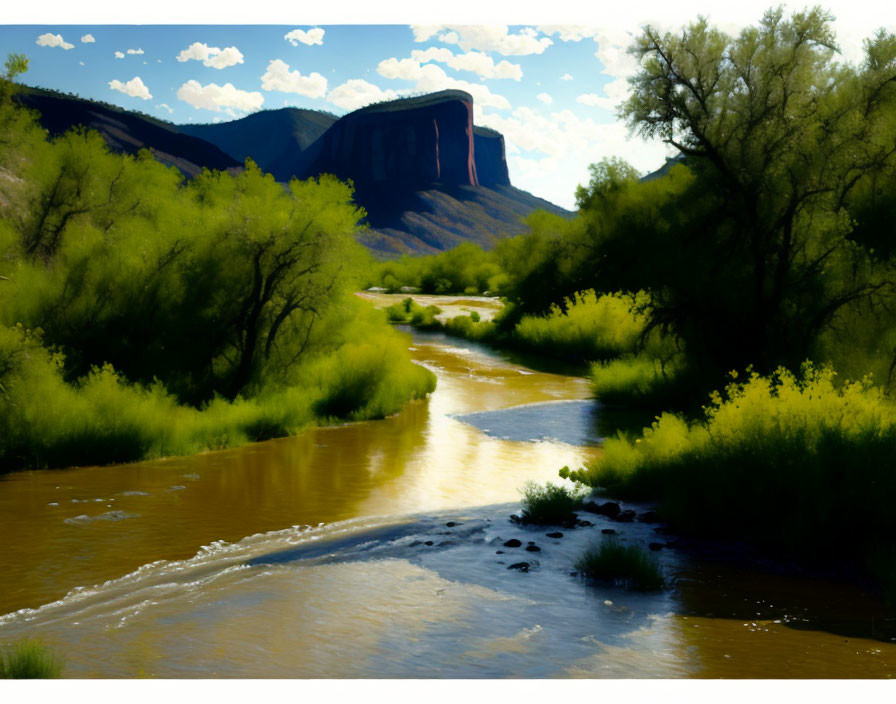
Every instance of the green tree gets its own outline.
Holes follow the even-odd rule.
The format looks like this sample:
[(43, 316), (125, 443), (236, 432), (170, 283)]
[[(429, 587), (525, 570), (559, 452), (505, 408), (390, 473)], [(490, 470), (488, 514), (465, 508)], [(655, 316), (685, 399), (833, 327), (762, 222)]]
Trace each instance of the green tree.
[(866, 42), (865, 62), (858, 67), (835, 61), (837, 48), (829, 14), (816, 8), (785, 17), (782, 9), (769, 10), (758, 24), (732, 37), (700, 20), (674, 35), (647, 26), (631, 50), (642, 66), (632, 81), (633, 92), (622, 111), (632, 128), (647, 138), (657, 137), (680, 150), (694, 176), (691, 186), (675, 200), (679, 213), (667, 212), (662, 227), (646, 227), (637, 238), (624, 231), (602, 235), (596, 275), (630, 290), (649, 286), (653, 293), (652, 324), (668, 327), (684, 339), (694, 362), (719, 372), (753, 363), (768, 371), (781, 362), (793, 367), (808, 355), (817, 336), (844, 307), (863, 301), (880, 304), (893, 295), (889, 272), (851, 238), (850, 197), (871, 178), (886, 178), (896, 167), (896, 39), (882, 31)]

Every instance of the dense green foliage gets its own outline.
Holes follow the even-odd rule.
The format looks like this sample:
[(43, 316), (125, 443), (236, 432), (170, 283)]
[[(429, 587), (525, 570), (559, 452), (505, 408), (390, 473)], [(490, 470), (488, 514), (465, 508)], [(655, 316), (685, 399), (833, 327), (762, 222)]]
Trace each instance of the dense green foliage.
[(549, 482), (542, 486), (532, 482), (527, 482), (522, 491), (523, 495), (522, 506), (522, 522), (543, 525), (561, 525), (576, 521), (575, 509), (582, 503), (582, 492), (560, 485), (555, 485)]
[(439, 323), (436, 318), (442, 311), (436, 306), (432, 305), (424, 307), (415, 302), (411, 297), (405, 299), (401, 302), (388, 307), (385, 309), (390, 322), (413, 325), (417, 327), (426, 328), (438, 327)]
[(374, 418), (397, 411), (403, 402), (433, 390), (433, 374), (411, 363), (405, 338), (386, 324), (385, 316), (352, 295), (367, 256), (354, 238), (363, 212), (353, 206), (351, 188), (331, 177), (279, 184), (249, 161), (242, 173), (205, 172), (190, 182), (143, 151), (136, 157), (111, 153), (97, 133), (73, 130), (50, 142), (28, 114), (10, 99), (15, 86), (6, 79), (0, 92), (0, 385), (0, 470), (122, 461), (197, 451), (289, 434), (323, 418)]
[(368, 272), (366, 282), (368, 286), (385, 288), (389, 293), (401, 292), (402, 287), (412, 287), (428, 294), (459, 294), (474, 295), (498, 292), (505, 277), (493, 256), (472, 243), (464, 243), (456, 247), (436, 255), (421, 257), (404, 256), (396, 260), (372, 264)]
[(591, 579), (619, 582), (632, 589), (649, 591), (662, 589), (665, 581), (656, 558), (648, 553), (644, 549), (634, 545), (623, 545), (611, 536), (602, 540), (598, 545), (588, 548), (575, 563), (576, 569), (584, 576)]
[(50, 679), (59, 677), (62, 669), (62, 664), (56, 656), (47, 648), (37, 641), (27, 640), (16, 643), (0, 652), (0, 679)]
[(890, 507), (896, 502), (896, 479), (891, 462), (896, 453), (896, 404), (868, 381), (836, 384), (834, 372), (807, 364), (799, 377), (782, 368), (768, 377), (752, 373), (746, 381), (730, 383), (723, 394), (714, 394), (701, 422), (690, 423), (680, 415), (664, 414), (640, 437), (607, 439), (602, 457), (584, 469), (563, 474), (590, 485), (604, 487), (616, 496), (631, 499), (660, 499), (662, 516), (679, 530), (746, 539), (805, 558), (828, 560), (833, 554), (871, 558), (890, 547), (896, 527), (896, 517)]

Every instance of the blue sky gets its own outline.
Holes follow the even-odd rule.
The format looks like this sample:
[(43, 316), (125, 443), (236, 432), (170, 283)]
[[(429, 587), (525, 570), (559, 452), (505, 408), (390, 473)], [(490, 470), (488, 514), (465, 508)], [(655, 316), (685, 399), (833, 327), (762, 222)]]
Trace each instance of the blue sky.
[[(621, 156), (645, 173), (658, 167), (670, 151), (663, 144), (632, 137), (615, 112), (628, 93), (628, 79), (638, 67), (625, 50), (645, 22), (674, 30), (701, 12), (700, 2), (657, 3), (643, 2), (596, 14), (579, 13), (589, 24), (409, 24), (375, 25), (331, 24), (240, 25), (154, 25), (52, 24), (0, 25), (0, 53), (26, 53), (31, 65), (22, 81), (120, 105), (178, 123), (230, 120), (256, 110), (293, 106), (331, 111), (340, 115), (374, 101), (450, 88), (463, 88), (474, 96), (476, 122), (504, 133), (512, 183), (565, 207), (573, 206), (575, 186), (588, 180), (588, 165), (606, 156)], [(861, 40), (882, 23), (878, 13), (864, 10), (861, 2), (832, 1), (844, 6), (835, 24), (848, 60), (860, 56)], [(733, 32), (758, 20), (767, 5), (747, 2), (724, 10), (713, 8), (709, 15), (722, 29)], [(73, 12), (70, 5), (56, 16), (67, 22)]]

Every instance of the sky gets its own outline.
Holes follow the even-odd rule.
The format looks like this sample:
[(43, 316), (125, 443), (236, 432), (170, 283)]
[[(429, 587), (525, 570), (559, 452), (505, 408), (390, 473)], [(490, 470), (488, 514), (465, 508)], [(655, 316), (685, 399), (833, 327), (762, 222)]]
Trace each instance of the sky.
[[(628, 94), (628, 79), (639, 67), (626, 50), (645, 23), (675, 32), (702, 13), (729, 34), (758, 21), (768, 5), (750, 0), (722, 7), (710, 2), (644, 0), (583, 9), (582, 3), (542, 2), (537, 13), (520, 8), (520, 4), (458, 2), (450, 17), (427, 15), (414, 5), (397, 3), (372, 11), (369, 5), (338, 3), (325, 10), (296, 11), (295, 6), (264, 2), (229, 14), (213, 3), (191, 2), (188, 11), (167, 0), (158, 0), (152, 8), (123, 14), (111, 4), (90, 6), (45, 2), (35, 9), (18, 8), (3, 19), (18, 23), (0, 25), (0, 54), (25, 53), (31, 64), (21, 81), (119, 105), (177, 123), (226, 121), (260, 110), (291, 106), (324, 110), (341, 115), (372, 102), (451, 88), (466, 90), (474, 97), (474, 122), (504, 133), (511, 183), (559, 205), (572, 209), (576, 186), (588, 181), (588, 165), (608, 156), (622, 157), (644, 173), (657, 169), (672, 152), (666, 145), (632, 135), (616, 111)], [(863, 39), (881, 26), (896, 32), (896, 12), (880, 12), (880, 4), (834, 0), (823, 5), (833, 12), (844, 61), (859, 61)], [(200, 24), (204, 17), (228, 24)]]

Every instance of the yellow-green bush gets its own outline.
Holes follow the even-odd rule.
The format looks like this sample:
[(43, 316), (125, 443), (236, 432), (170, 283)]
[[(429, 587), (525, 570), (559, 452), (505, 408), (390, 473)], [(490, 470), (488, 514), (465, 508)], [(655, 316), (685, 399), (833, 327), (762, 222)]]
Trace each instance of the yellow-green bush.
[(896, 472), (892, 466), (896, 451), (896, 405), (867, 380), (838, 383), (833, 370), (806, 364), (799, 376), (782, 369), (767, 377), (753, 373), (744, 381), (734, 381), (721, 393), (713, 394), (701, 422), (690, 423), (678, 415), (664, 414), (638, 438), (620, 436), (606, 440), (603, 456), (585, 469), (562, 474), (591, 486), (602, 487), (620, 498), (659, 500), (664, 517), (680, 530), (699, 534), (726, 535), (757, 542), (805, 557), (825, 559), (831, 555), (869, 555), (890, 546), (896, 530)]

